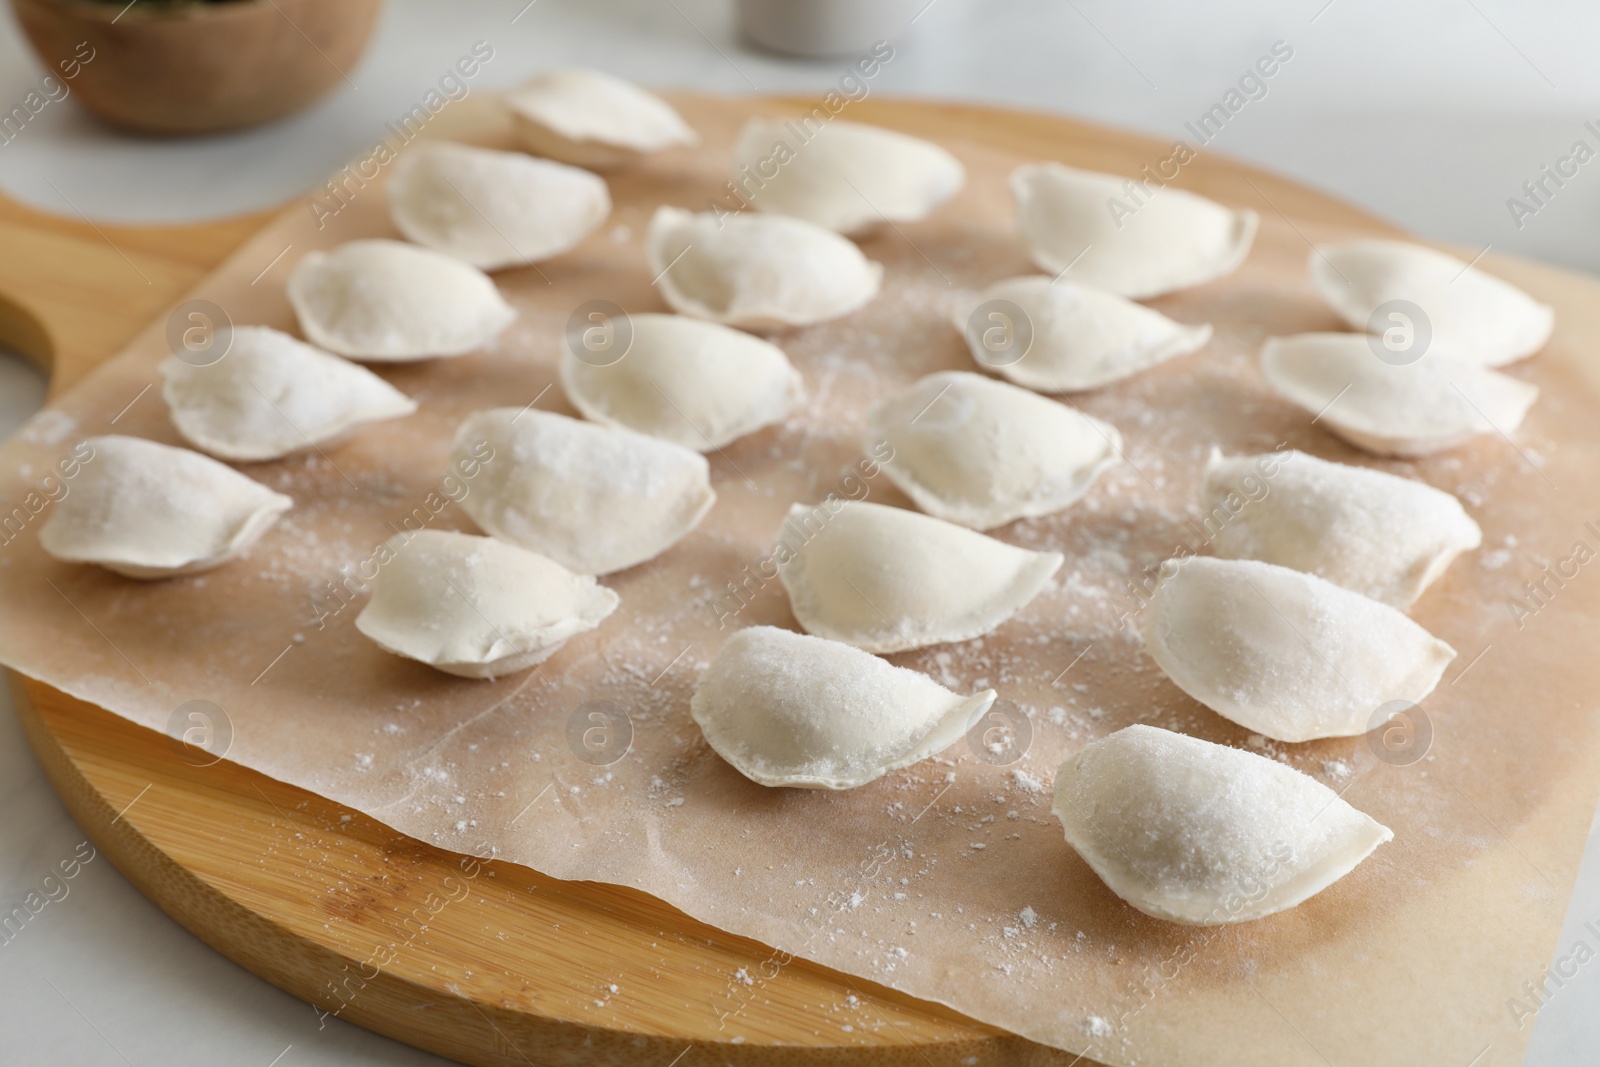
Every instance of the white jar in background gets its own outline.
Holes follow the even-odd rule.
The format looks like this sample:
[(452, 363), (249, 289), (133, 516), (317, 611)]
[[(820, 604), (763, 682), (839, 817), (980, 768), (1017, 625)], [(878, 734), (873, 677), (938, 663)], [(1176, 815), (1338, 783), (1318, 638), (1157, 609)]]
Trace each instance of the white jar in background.
[(892, 40), (904, 34), (930, 0), (736, 0), (740, 30), (748, 39), (765, 48), (792, 55), (812, 57), (835, 57), (866, 51), (878, 41)]

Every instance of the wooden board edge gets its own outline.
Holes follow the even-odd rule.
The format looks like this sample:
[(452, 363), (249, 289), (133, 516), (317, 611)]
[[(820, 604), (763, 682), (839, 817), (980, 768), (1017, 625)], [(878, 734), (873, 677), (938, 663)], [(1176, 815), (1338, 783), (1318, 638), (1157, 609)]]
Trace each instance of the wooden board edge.
[[(162, 735), (75, 699), (40, 682), (8, 671), (19, 720), (53, 788), (93, 843), (154, 904), (213, 949), (296, 998), (395, 1040), (479, 1067), (526, 1065), (528, 1051), (539, 1049), (545, 1062), (590, 1067), (682, 1059), (680, 1067), (712, 1062), (740, 1066), (776, 1062), (797, 1067), (915, 1067), (924, 1063), (1061, 1067), (1075, 1058), (967, 1019), (949, 1009), (798, 959), (791, 965), (836, 982), (841, 996), (854, 991), (880, 1006), (891, 1003), (933, 1022), (941, 1038), (919, 1042), (890, 1020), (893, 1045), (769, 1045), (643, 1034), (530, 1013), (487, 996), (440, 998), (437, 991), (380, 968), (367, 968), (365, 960), (238, 900), (173, 857), (158, 831), (147, 832), (139, 805), (153, 802), (134, 775), (117, 791), (91, 783), (84, 767), (94, 762), (70, 742), (72, 729), (128, 731), (154, 741)], [(227, 777), (250, 782), (290, 833), (329, 838), (328, 826), (306, 810), (312, 806), (344, 811), (332, 801), (228, 762)], [(621, 886), (587, 886), (614, 900), (633, 897), (649, 911), (668, 911), (692, 929), (704, 926), (653, 897)], [(206, 770), (185, 763), (173, 752), (166, 785), (201, 782)], [(771, 953), (765, 946), (706, 927), (701, 932), (748, 946), (748, 963), (752, 968)], [(452, 871), (456, 855), (407, 838), (414, 850), (435, 855), (434, 873)], [(490, 864), (512, 880), (558, 881), (510, 864)], [(359, 996), (338, 992), (341, 983), (357, 985)], [(1091, 1060), (1077, 1060), (1078, 1067), (1095, 1067)], [(240, 791), (238, 802), (255, 803)]]

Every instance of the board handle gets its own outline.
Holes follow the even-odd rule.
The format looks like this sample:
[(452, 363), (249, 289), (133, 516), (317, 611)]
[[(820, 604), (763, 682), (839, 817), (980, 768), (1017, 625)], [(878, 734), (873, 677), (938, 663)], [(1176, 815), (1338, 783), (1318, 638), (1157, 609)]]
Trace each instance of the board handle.
[(0, 194), (0, 343), (35, 363), (48, 373), (53, 397), (123, 348), (141, 328), (161, 316), (230, 253), (276, 214), (273, 210), (199, 224), (159, 227), (130, 227), (41, 211)]

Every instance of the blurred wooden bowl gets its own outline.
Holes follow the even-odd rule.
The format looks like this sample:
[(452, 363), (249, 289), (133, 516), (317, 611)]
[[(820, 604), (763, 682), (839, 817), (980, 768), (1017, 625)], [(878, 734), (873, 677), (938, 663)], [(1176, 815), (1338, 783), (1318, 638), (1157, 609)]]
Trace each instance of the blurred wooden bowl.
[[(366, 47), (383, 0), (236, 0), (124, 5), (93, 0), (11, 0), (17, 18), (44, 64), (86, 109), (114, 125), (149, 134), (195, 134), (235, 129), (273, 120), (304, 108), (344, 81)], [(66, 80), (66, 72), (75, 67), (77, 75)]]

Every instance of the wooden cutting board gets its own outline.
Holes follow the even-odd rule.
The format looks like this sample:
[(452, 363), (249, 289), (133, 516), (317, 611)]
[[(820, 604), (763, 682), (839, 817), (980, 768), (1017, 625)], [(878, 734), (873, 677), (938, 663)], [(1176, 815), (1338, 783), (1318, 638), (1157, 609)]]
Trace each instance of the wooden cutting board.
[[(1045, 1049), (884, 988), (797, 960), (761, 985), (758, 1004), (721, 1026), (712, 1005), (741, 966), (754, 972), (771, 950), (696, 922), (657, 899), (617, 886), (552, 880), (513, 864), (485, 863), (465, 895), (460, 876), (478, 861), (422, 844), (330, 801), (229, 763), (193, 767), (167, 738), (27, 678), (13, 680), (29, 740), (64, 801), (96, 843), (141, 890), (198, 937), (268, 981), (345, 1019), (419, 1047), (472, 1064), (973, 1064), (1087, 1062)], [(41, 215), (0, 198), (0, 340), (51, 369), (53, 393), (77, 380), (168, 308), (277, 211), (184, 228), (130, 228)], [(982, 108), (872, 100), (853, 105), (852, 117), (931, 137), (965, 139), (1042, 158), (1071, 158), (1083, 165), (1129, 174), (1170, 150), (1157, 141), (1048, 116)], [(1189, 166), (1211, 194), (1288, 218), (1392, 233), (1386, 224), (1307, 189), (1208, 154)], [(847, 1033), (815, 1024), (820, 1012), (853, 995), (876, 1024)], [(618, 982), (621, 993), (598, 1007), (591, 991), (604, 982)], [(473, 123), (476, 100), (445, 114), (463, 128)], [(380, 969), (364, 965), (378, 945), (398, 945)], [(1600, 295), (1600, 285), (1570, 277), (1567, 282)]]

